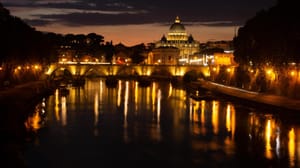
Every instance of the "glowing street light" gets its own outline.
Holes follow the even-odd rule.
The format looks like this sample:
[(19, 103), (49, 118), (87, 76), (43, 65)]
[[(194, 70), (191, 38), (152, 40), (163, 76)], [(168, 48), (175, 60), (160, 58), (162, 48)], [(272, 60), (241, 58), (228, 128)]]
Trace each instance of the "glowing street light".
[(293, 69), (290, 73), (290, 74), (293, 78), (296, 74), (296, 73)]
[(267, 72), (268, 75), (271, 75), (272, 71), (272, 69), (268, 69)]
[(231, 71), (231, 69), (229, 68), (227, 68), (227, 72), (230, 73)]
[(36, 70), (40, 69), (39, 68), (39, 65), (35, 65), (34, 68)]

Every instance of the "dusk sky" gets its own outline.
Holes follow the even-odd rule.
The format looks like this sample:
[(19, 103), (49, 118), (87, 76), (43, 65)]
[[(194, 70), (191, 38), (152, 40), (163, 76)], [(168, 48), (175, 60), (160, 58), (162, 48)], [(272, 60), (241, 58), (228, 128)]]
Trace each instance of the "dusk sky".
[(276, 4), (276, 0), (0, 0), (4, 7), (10, 10), (11, 15), (19, 17), (37, 30), (65, 34), (71, 33), (76, 34), (81, 34), (96, 33), (104, 36), (105, 41), (113, 41), (113, 44), (123, 43), (128, 46), (143, 43), (155, 42), (161, 39), (162, 35), (167, 34), (170, 26), (178, 15), (182, 23), (185, 27), (188, 34), (192, 34), (194, 38), (202, 43), (207, 41), (218, 40), (232, 40), (235, 30), (244, 25), (246, 21), (254, 16), (259, 10), (268, 9)]

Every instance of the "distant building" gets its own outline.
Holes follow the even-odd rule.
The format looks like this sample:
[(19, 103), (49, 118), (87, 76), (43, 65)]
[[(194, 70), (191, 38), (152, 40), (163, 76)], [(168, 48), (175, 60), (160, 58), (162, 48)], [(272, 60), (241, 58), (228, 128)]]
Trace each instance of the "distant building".
[[(164, 60), (165, 60), (165, 63), (180, 64), (190, 64), (190, 58), (194, 58), (199, 56), (200, 48), (200, 43), (193, 38), (192, 35), (188, 35), (183, 24), (181, 24), (181, 22), (178, 16), (177, 16), (174, 23), (170, 26), (167, 36), (163, 35), (163, 36), (160, 41), (156, 42), (155, 44), (155, 48), (153, 51), (153, 58), (159, 58), (161, 59), (153, 59), (153, 61)], [(177, 48), (179, 51), (178, 55), (175, 55), (178, 53), (172, 48)], [(167, 58), (160, 58), (163, 57), (162, 56)], [(155, 62), (153, 63), (157, 63), (159, 62)], [(176, 59), (177, 61), (173, 60)]]
[(147, 63), (150, 64), (155, 64), (172, 65), (176, 65), (178, 63), (179, 55), (179, 49), (175, 47), (157, 47), (159, 48), (154, 48), (151, 53), (151, 54), (148, 55), (148, 58)]
[(59, 55), (58, 56), (58, 62), (62, 63), (69, 62), (75, 62), (77, 61), (75, 56), (76, 52), (73, 48), (72, 50), (71, 47), (67, 46), (61, 46), (60, 50), (59, 48), (58, 51)]
[(113, 63), (120, 64), (126, 64), (131, 63), (131, 57), (130, 59), (129, 54), (124, 51), (119, 51), (118, 53), (114, 54), (113, 59), (114, 60)]
[(221, 66), (225, 65), (226, 66), (231, 66), (236, 65), (238, 64), (234, 61), (234, 57), (233, 52), (224, 52), (222, 53), (215, 53), (213, 54), (214, 58), (214, 62), (213, 60), (212, 65), (216, 65)]
[(237, 64), (234, 60), (233, 50), (233, 46), (232, 41), (209, 41), (205, 43), (201, 43), (200, 49), (204, 59), (204, 65), (227, 66), (236, 66)]

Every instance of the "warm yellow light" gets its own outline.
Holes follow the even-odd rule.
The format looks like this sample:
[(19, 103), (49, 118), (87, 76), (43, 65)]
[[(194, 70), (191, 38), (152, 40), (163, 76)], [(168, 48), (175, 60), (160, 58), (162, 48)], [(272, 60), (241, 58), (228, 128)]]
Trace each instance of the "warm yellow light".
[(34, 67), (36, 70), (40, 68), (38, 67), (40, 66), (36, 65)]
[[(127, 122), (128, 108), (129, 93), (129, 81), (126, 81), (125, 85), (125, 89), (124, 102), (124, 127), (127, 128)], [(127, 136), (124, 138), (127, 139)]]
[(98, 122), (99, 112), (99, 105), (98, 96), (98, 92), (95, 92), (94, 101), (94, 126), (97, 126)]
[(201, 102), (201, 124), (204, 125), (205, 125), (205, 108), (206, 104), (204, 103), (206, 103), (203, 99)]
[(266, 149), (265, 153), (266, 151), (266, 157), (270, 159), (272, 158), (271, 148), (272, 150), (271, 144), (271, 140), (272, 132), (271, 125), (271, 121), (272, 120), (268, 119), (266, 124), (265, 131), (266, 148), (265, 151)]
[(295, 155), (296, 145), (295, 141), (296, 141), (294, 128), (293, 128), (289, 131), (288, 136), (289, 140), (288, 141), (288, 148), (290, 160), (290, 166), (293, 167), (295, 166)]
[(119, 107), (121, 104), (121, 96), (122, 86), (122, 82), (120, 79), (118, 82), (118, 88), (117, 101), (117, 106)]
[(232, 131), (231, 130), (231, 107), (228, 103), (226, 111), (226, 127), (228, 132)]
[(267, 72), (268, 76), (269, 75), (272, 73), (272, 69), (268, 69)]
[(26, 129), (30, 130), (31, 129), (34, 131), (38, 131), (36, 130), (40, 129), (41, 125), (40, 124), (41, 118), (38, 112), (35, 112), (32, 117), (31, 115), (24, 124), (25, 124)]
[(135, 90), (134, 95), (135, 93), (135, 100), (134, 98), (135, 102), (135, 109), (137, 113), (138, 107), (138, 95), (139, 97), (138, 88), (138, 83), (136, 80), (135, 85)]
[(216, 71), (217, 70), (215, 66), (213, 69), (213, 71)]
[(17, 69), (20, 70), (23, 68), (20, 66), (18, 66)]
[(291, 76), (295, 76), (296, 72), (294, 71), (292, 71), (290, 72)]
[(64, 96), (62, 97), (61, 98), (61, 115), (62, 121), (61, 119), (62, 123), (61, 121), (62, 126), (66, 126), (67, 124), (67, 108), (66, 103), (67, 105), (66, 101), (66, 97)]
[(59, 106), (60, 102), (59, 101), (59, 91), (57, 88), (55, 91), (55, 108), (54, 109), (55, 113), (55, 117), (58, 122), (60, 120), (59, 109), (60, 109)]
[(231, 72), (231, 69), (229, 68), (227, 68), (227, 72)]
[(0, 67), (0, 71), (4, 70), (2, 69), (4, 68)]
[(219, 102), (217, 101), (213, 101), (212, 104), (212, 118), (213, 132), (216, 134), (218, 134), (218, 130), (219, 124), (218, 125), (219, 121), (218, 119), (219, 117)]

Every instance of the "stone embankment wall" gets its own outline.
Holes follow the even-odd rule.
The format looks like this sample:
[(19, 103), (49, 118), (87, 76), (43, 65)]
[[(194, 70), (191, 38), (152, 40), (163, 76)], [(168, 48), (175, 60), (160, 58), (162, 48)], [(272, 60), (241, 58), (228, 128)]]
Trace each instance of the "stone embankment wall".
[(199, 80), (201, 81), (194, 82), (194, 84), (206, 89), (217, 92), (227, 95), (255, 102), (273, 106), (287, 109), (291, 110), (300, 111), (300, 100), (296, 99), (292, 99), (287, 97), (269, 94), (257, 92), (248, 91), (243, 89), (238, 88), (224, 85), (208, 81), (203, 80)]

